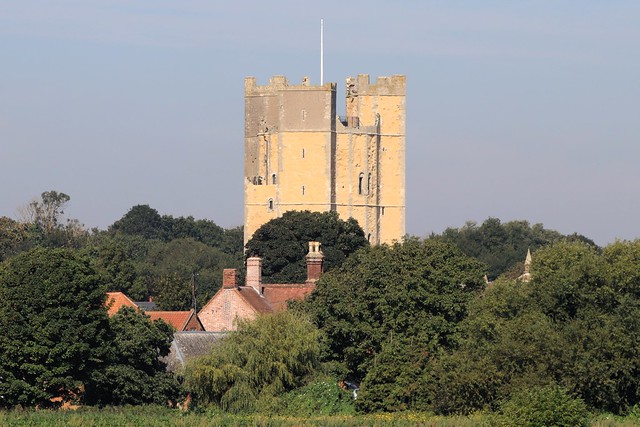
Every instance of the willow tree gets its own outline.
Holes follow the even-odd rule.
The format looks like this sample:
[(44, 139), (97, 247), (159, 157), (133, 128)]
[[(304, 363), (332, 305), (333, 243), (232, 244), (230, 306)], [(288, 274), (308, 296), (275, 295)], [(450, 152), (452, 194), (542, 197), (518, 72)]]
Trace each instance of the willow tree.
[(318, 369), (321, 350), (321, 333), (307, 318), (292, 312), (281, 312), (274, 314), (260, 316), (252, 321), (239, 321), (238, 329), (227, 336), (220, 345), (214, 347), (210, 353), (188, 365), (185, 373), (186, 385), (198, 403), (215, 405), (223, 410), (236, 413), (254, 411), (257, 401), (265, 401), (291, 390), (304, 384), (307, 377)]

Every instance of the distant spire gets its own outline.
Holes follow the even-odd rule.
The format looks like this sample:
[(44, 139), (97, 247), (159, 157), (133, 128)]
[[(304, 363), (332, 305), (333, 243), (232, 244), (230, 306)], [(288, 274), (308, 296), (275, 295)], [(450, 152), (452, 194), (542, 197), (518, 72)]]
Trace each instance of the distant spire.
[(520, 276), (517, 279), (523, 282), (529, 282), (531, 279), (531, 273), (530, 271), (532, 262), (532, 258), (531, 253), (529, 248), (524, 262), (524, 273)]
[(524, 273), (526, 274), (530, 274), (530, 269), (532, 261), (532, 257), (531, 254), (529, 247), (527, 253), (524, 263)]

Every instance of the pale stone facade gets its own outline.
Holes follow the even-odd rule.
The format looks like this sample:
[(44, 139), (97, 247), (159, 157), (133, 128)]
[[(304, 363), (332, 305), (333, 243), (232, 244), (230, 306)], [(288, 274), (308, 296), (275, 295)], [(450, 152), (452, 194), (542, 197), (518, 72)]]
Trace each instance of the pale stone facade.
[(291, 210), (337, 211), (342, 219), (355, 218), (372, 244), (387, 243), (401, 239), (405, 233), (405, 104), (406, 76), (379, 77), (375, 83), (370, 83), (368, 75), (360, 75), (355, 79), (347, 79), (346, 102), (346, 118), (338, 117), (336, 111), (336, 83), (312, 86), (305, 77), (301, 85), (292, 85), (282, 76), (273, 77), (267, 86), (258, 86), (254, 77), (245, 78), (245, 183), (244, 230), (246, 243), (261, 225)]

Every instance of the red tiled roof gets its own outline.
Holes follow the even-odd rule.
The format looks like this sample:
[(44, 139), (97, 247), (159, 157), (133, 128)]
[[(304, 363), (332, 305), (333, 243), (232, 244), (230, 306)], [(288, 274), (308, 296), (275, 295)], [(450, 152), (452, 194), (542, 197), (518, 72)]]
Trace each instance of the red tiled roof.
[(315, 289), (315, 284), (263, 284), (263, 294), (275, 311), (287, 309), (287, 302), (291, 300), (302, 300)]
[(107, 298), (105, 304), (106, 307), (108, 307), (108, 313), (109, 317), (114, 315), (123, 307), (131, 307), (137, 310), (137, 305), (128, 297), (124, 293), (120, 292), (107, 292)]
[(193, 314), (193, 309), (189, 311), (150, 311), (145, 313), (153, 321), (160, 319), (171, 325), (178, 331), (183, 331), (186, 327)]
[(239, 293), (242, 298), (249, 304), (259, 313), (270, 313), (274, 311), (273, 307), (271, 305), (267, 299), (259, 295), (252, 287), (243, 286), (235, 289), (235, 291)]

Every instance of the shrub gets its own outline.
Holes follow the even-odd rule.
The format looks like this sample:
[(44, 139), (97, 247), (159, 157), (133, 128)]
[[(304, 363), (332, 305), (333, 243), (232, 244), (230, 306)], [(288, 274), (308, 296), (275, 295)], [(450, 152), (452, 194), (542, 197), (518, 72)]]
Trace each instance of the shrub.
[(307, 385), (284, 394), (278, 401), (272, 410), (281, 415), (300, 416), (340, 415), (354, 414), (354, 402), (352, 393), (339, 387), (337, 379), (327, 377), (314, 381)]
[(531, 427), (543, 427), (559, 426), (576, 427), (588, 425), (590, 416), (586, 405), (581, 399), (572, 397), (565, 389), (555, 385), (549, 385), (524, 389), (513, 393), (510, 398), (501, 405), (502, 424), (506, 426)]

